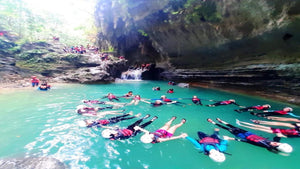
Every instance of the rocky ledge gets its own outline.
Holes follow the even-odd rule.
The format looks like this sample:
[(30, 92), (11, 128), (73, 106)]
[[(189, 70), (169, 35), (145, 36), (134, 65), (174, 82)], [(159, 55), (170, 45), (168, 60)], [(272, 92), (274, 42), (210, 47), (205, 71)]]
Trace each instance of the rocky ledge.
[(209, 87), (217, 87), (215, 88), (234, 90), (245, 93), (254, 93), (257, 95), (265, 96), (271, 98), (294, 104), (300, 105), (300, 64), (289, 64), (275, 65), (263, 64), (261, 65), (252, 65), (244, 67), (240, 67), (232, 69), (224, 70), (206, 70), (184, 69), (177, 69), (170, 71), (165, 71), (160, 74), (162, 79), (171, 80), (179, 82), (187, 82), (192, 84), (190, 85), (205, 85)]

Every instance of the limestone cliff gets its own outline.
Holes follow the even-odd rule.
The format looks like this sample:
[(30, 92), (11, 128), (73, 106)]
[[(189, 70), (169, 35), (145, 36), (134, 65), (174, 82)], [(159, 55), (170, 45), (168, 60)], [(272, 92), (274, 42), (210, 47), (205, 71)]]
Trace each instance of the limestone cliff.
[(98, 38), (100, 47), (105, 49), (112, 47), (120, 53), (131, 59), (143, 62), (144, 60), (157, 62), (168, 61), (173, 66), (177, 68), (222, 68), (234, 65), (246, 65), (260, 63), (284, 63), (299, 62), (299, 54), (300, 34), (298, 30), (300, 29), (300, 10), (300, 1), (268, 0), (182, 0), (141, 0), (137, 1), (133, 0), (100, 0), (95, 14), (99, 30)]
[(280, 0), (189, 0), (99, 0), (95, 15), (98, 29), (98, 42), (101, 49), (113, 48), (121, 55), (125, 56), (131, 63), (140, 62), (154, 62), (160, 68), (160, 78), (164, 79), (191, 82), (203, 82), (211, 84), (221, 84), (220, 86), (245, 87), (253, 86), (254, 90), (263, 89), (268, 89), (269, 93), (293, 95), (292, 102), (300, 103), (299, 92), (294, 92), (300, 90), (299, 82), (300, 67), (299, 69), (300, 55), (300, 0)]

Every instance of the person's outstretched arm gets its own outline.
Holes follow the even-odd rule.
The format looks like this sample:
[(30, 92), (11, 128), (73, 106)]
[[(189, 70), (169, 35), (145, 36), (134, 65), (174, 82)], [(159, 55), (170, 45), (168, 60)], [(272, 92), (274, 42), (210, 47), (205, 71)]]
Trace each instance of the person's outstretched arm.
[(199, 151), (203, 152), (204, 150), (203, 151), (203, 146), (201, 146), (201, 144), (194, 139), (188, 136), (186, 137), (185, 138), (193, 144)]

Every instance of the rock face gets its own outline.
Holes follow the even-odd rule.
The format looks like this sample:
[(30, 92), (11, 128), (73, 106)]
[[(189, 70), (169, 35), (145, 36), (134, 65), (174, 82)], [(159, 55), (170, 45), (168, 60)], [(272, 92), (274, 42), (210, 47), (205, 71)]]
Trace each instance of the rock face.
[[(68, 82), (91, 83), (105, 82), (112, 81), (116, 78), (121, 76), (121, 73), (127, 69), (128, 65), (126, 59), (119, 59), (111, 55), (109, 60), (101, 61), (99, 54), (94, 54), (94, 52), (88, 52), (85, 54), (78, 54), (66, 53), (62, 50), (64, 46), (58, 42), (44, 42), (26, 43), (22, 45), (18, 45), (13, 41), (3, 36), (0, 40), (0, 84), (7, 84), (7, 87), (24, 87), (24, 85), (30, 85), (28, 82), (32, 75), (37, 75), (40, 80), (46, 80), (52, 82)], [(23, 80), (27, 78), (27, 82)]]
[[(264, 0), (159, 0), (142, 0), (138, 1), (128, 0), (120, 1), (114, 0), (98, 1), (98, 5), (95, 15), (99, 29), (98, 38), (99, 46), (104, 49), (112, 47), (127, 58), (130, 63), (141, 62), (149, 62), (156, 63), (156, 68), (151, 71), (154, 75), (143, 73), (144, 78), (167, 79), (188, 82), (202, 82), (222, 86), (240, 87), (246, 89), (250, 86), (254, 91), (259, 90), (269, 91), (273, 93), (294, 96), (291, 100), (299, 100), (299, 85), (300, 40), (300, 1)], [(165, 71), (161, 76), (157, 74)]]
[(224, 88), (231, 88), (243, 90), (247, 92), (255, 91), (256, 94), (270, 97), (274, 99), (278, 99), (286, 101), (295, 104), (300, 104), (300, 64), (288, 64), (279, 66), (275, 65), (253, 65), (245, 67), (238, 67), (233, 69), (225, 70), (209, 70), (177, 69), (173, 71), (166, 71), (161, 73), (161, 78), (168, 80), (173, 80), (183, 82), (187, 82), (191, 83), (200, 82), (203, 84), (213, 87)]
[(99, 31), (99, 47), (106, 49), (113, 46), (121, 54), (126, 55), (132, 62), (136, 60), (142, 62), (146, 60), (157, 62), (168, 61), (170, 65), (176, 68), (220, 68), (244, 65), (264, 63), (284, 63), (299, 62), (299, 53), (300, 35), (299, 31), (300, 25), (299, 11), (300, 1), (283, 1), (277, 0), (273, 1), (263, 0), (254, 1), (248, 0), (188, 0), (154, 0), (152, 1), (142, 0), (138, 2), (131, 0), (126, 0), (121, 2), (116, 0), (99, 1), (95, 15), (98, 22)]

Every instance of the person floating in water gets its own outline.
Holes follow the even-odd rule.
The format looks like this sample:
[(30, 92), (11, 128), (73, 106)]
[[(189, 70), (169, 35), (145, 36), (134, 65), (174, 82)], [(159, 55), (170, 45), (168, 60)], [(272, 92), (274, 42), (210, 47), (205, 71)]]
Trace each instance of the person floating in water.
[[(277, 122), (272, 122), (256, 120), (252, 120), (254, 121), (252, 122), (259, 123), (257, 124), (253, 124), (237, 120), (236, 119), (236, 123), (241, 126), (244, 127), (248, 128), (265, 132), (269, 133), (273, 133), (277, 135), (279, 137), (300, 137), (300, 132), (299, 127), (300, 129), (300, 123), (291, 124), (287, 123)], [(267, 127), (269, 126), (257, 125), (259, 124), (264, 124), (271, 125), (282, 126), (289, 127), (292, 129), (286, 129)]]
[(275, 152), (279, 152), (290, 153), (294, 150), (293, 149), (289, 144), (285, 143), (281, 143), (279, 142), (280, 138), (275, 136), (274, 141), (272, 141), (268, 139), (257, 135), (250, 132), (234, 126), (218, 118), (216, 119), (221, 123), (225, 125), (225, 126), (222, 125), (214, 122), (213, 120), (209, 119), (207, 119), (207, 121), (223, 129), (227, 130), (237, 137), (233, 139), (237, 141), (239, 141), (246, 142), (250, 144), (266, 148), (267, 149), (270, 151)]
[(111, 101), (115, 100), (120, 101), (117, 97), (118, 96), (113, 95), (112, 93), (108, 93), (108, 95), (103, 97), (102, 99), (107, 98)]
[(175, 104), (178, 102), (176, 101), (168, 102), (164, 102), (161, 100), (156, 100), (153, 102), (149, 102), (144, 100), (140, 100), (146, 103), (150, 104), (155, 107), (156, 107), (169, 104)]
[(290, 122), (295, 122), (300, 123), (300, 119), (298, 118), (293, 118), (281, 117), (271, 116), (267, 116), (264, 118), (271, 120), (283, 121)]
[(82, 100), (82, 102), (88, 104), (90, 106), (92, 106), (92, 104), (102, 104), (111, 105), (113, 106), (112, 109), (116, 109), (124, 107), (127, 103), (119, 103), (106, 101), (92, 100)]
[(130, 98), (133, 97), (133, 93), (134, 92), (130, 91), (128, 93), (122, 96), (122, 97), (126, 98)]
[(264, 104), (266, 105), (259, 105), (247, 107), (246, 108), (236, 109), (235, 111), (239, 113), (244, 112), (252, 111), (257, 110), (266, 110), (272, 107), (268, 104)]
[(251, 112), (251, 114), (256, 116), (263, 117), (275, 115), (288, 115), (299, 118), (300, 116), (296, 116), (295, 114), (291, 113), (293, 110), (293, 109), (289, 107), (286, 107), (281, 110), (266, 110), (262, 112), (264, 113), (257, 113)]
[(32, 87), (38, 86), (40, 81), (39, 80), (36, 76), (32, 76), (31, 81)]
[(162, 95), (160, 99), (164, 102), (174, 102), (172, 100), (168, 98), (164, 95)]
[(174, 93), (174, 89), (170, 89), (166, 92), (169, 93)]
[(215, 102), (217, 103), (207, 105), (205, 106), (213, 107), (223, 105), (228, 105), (233, 104), (239, 106), (241, 106), (237, 104), (234, 99), (230, 99), (230, 100)]
[(173, 81), (169, 81), (168, 84), (169, 85), (173, 85), (173, 86), (177, 84)]
[(141, 99), (140, 95), (135, 95), (132, 99), (132, 101), (126, 105), (133, 105), (131, 104), (137, 105), (138, 105), (138, 104), (141, 100)]
[(47, 82), (43, 82), (39, 87), (39, 90), (49, 90), (51, 87), (51, 85), (48, 85)]
[(171, 126), (172, 122), (177, 118), (174, 116), (166, 123), (160, 128), (154, 132), (150, 132), (140, 127), (135, 127), (136, 130), (140, 130), (144, 132), (145, 134), (141, 137), (141, 141), (144, 143), (158, 143), (173, 140), (181, 138), (185, 138), (187, 135), (188, 134), (184, 133), (178, 136), (173, 136), (176, 130), (184, 124), (186, 123), (186, 120), (184, 119), (181, 120), (181, 122), (175, 125)]
[(153, 87), (152, 90), (155, 91), (160, 91), (160, 87)]
[(197, 96), (193, 96), (192, 101), (194, 104), (199, 105), (203, 105), (201, 101)]
[(122, 112), (126, 110), (122, 110), (110, 111), (98, 112), (98, 111), (106, 109), (110, 109), (113, 107), (106, 107), (102, 108), (98, 107), (89, 107), (82, 105), (78, 105), (80, 106), (77, 106), (76, 112), (81, 115), (88, 116), (104, 117), (105, 115), (112, 114), (124, 114), (119, 112)]
[(227, 149), (228, 139), (232, 139), (231, 138), (227, 136), (223, 136), (224, 139), (221, 139), (219, 135), (219, 129), (217, 128), (215, 128), (214, 132), (212, 135), (208, 135), (200, 131), (197, 132), (199, 139), (198, 141), (188, 136), (185, 138), (189, 141), (194, 144), (197, 149), (201, 152), (204, 152), (204, 154), (209, 156), (213, 161), (218, 162), (224, 162), (226, 158), (224, 154), (224, 153)]
[(129, 117), (127, 116), (133, 115), (133, 112), (132, 111), (126, 114), (114, 117), (112, 117), (108, 119), (99, 119), (92, 121), (84, 120), (86, 125), (86, 127), (94, 127), (92, 126), (102, 127), (110, 124), (114, 124), (120, 122), (124, 120), (127, 120), (139, 117), (141, 115), (140, 113), (134, 116)]
[(94, 100), (82, 100), (83, 103), (90, 104), (105, 104), (105, 102), (104, 101)]
[(144, 128), (149, 125), (158, 118), (157, 117), (157, 116), (154, 117), (149, 121), (142, 124), (143, 120), (149, 118), (150, 116), (148, 113), (146, 116), (138, 120), (132, 124), (130, 125), (126, 128), (121, 129), (112, 127), (110, 129), (106, 129), (102, 131), (102, 137), (107, 138), (111, 140), (119, 140), (128, 139), (128, 138), (136, 136), (136, 135), (139, 131), (140, 130), (136, 130), (135, 127), (138, 126), (141, 128)]

